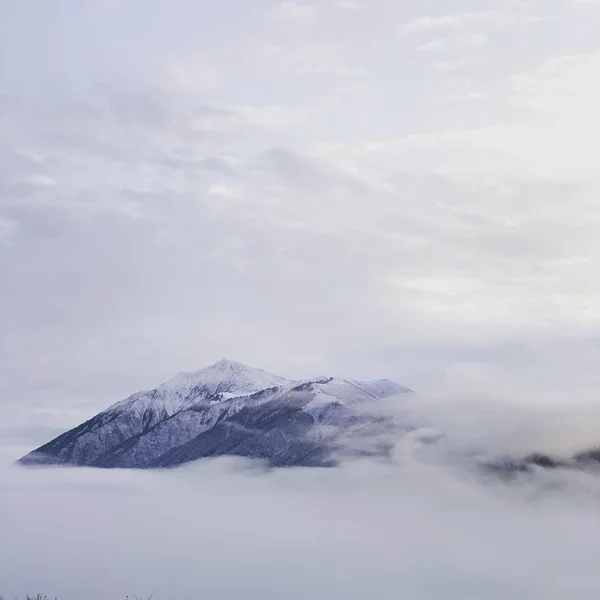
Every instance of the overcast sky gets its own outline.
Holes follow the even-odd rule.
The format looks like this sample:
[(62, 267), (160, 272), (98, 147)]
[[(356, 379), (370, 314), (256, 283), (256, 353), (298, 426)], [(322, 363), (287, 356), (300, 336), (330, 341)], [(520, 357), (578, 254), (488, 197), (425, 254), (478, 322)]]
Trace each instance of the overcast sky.
[(185, 0), (0, 0), (0, 433), (8, 445), (36, 444), (138, 389), (152, 387), (178, 371), (198, 369), (225, 356), (291, 377), (327, 373), (359, 377), (389, 376), (417, 389), (504, 381), (509, 393), (539, 400), (549, 390), (593, 391), (600, 382), (600, 270), (600, 110), (600, 2), (593, 0), (429, 0), (209, 1)]

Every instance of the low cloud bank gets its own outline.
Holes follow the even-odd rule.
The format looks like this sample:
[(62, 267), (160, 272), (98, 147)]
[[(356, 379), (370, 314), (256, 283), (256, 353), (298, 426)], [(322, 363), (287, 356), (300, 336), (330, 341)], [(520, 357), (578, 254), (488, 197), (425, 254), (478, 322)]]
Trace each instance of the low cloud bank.
[[(507, 411), (507, 405), (475, 404), (466, 413), (469, 403), (447, 401), (419, 400), (424, 426), (429, 419), (448, 434), (439, 444), (422, 443), (429, 429), (420, 429), (399, 439), (391, 460), (348, 461), (338, 469), (296, 469), (269, 471), (251, 461), (228, 459), (202, 461), (174, 471), (138, 472), (59, 468), (24, 469), (5, 464), (0, 468), (0, 514), (2, 537), (0, 552), (0, 593), (8, 597), (41, 591), (60, 600), (107, 600), (135, 594), (170, 600), (189, 598), (278, 600), (282, 598), (357, 599), (531, 599), (597, 598), (600, 591), (597, 557), (600, 552), (600, 477), (583, 471), (540, 470), (508, 482), (477, 472), (467, 458), (471, 449), (505, 450), (516, 440), (524, 448), (543, 439), (551, 446), (566, 420), (559, 409), (545, 418), (531, 409)], [(573, 444), (578, 426), (593, 424), (591, 409), (574, 414), (563, 438)], [(405, 416), (413, 409), (406, 401), (402, 409)]]

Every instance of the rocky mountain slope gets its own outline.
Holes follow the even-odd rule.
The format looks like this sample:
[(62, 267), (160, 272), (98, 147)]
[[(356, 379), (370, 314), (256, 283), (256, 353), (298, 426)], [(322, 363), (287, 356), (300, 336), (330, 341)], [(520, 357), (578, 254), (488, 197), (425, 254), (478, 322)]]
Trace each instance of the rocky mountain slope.
[(374, 414), (373, 407), (381, 399), (411, 393), (409, 389), (387, 380), (363, 382), (327, 377), (306, 381), (292, 381), (237, 362), (225, 359), (195, 373), (182, 373), (153, 390), (136, 393), (23, 457), (20, 464), (58, 464), (112, 468), (148, 468), (171, 467), (201, 458), (230, 455), (259, 458), (274, 466), (324, 465), (333, 463), (332, 452), (340, 435), (360, 435), (361, 431), (385, 425), (385, 419)]

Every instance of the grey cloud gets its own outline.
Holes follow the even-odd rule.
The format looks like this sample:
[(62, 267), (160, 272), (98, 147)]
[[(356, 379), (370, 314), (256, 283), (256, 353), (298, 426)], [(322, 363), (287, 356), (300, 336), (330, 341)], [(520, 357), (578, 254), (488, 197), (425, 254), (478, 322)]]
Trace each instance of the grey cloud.
[[(288, 150), (269, 149), (247, 160), (225, 161), (218, 155), (205, 157), (185, 171), (187, 183), (169, 188), (171, 174), (161, 174), (162, 192), (118, 187), (118, 180), (80, 191), (66, 187), (41, 189), (45, 204), (14, 205), (4, 214), (19, 224), (10, 252), (4, 252), (2, 269), (12, 288), (3, 298), (4, 332), (2, 355), (9, 374), (4, 381), (8, 412), (21, 414), (20, 401), (31, 389), (46, 389), (49, 397), (73, 398), (73, 393), (91, 397), (97, 408), (173, 372), (210, 362), (214, 356), (229, 355), (277, 369), (303, 364), (306, 371), (372, 369), (384, 376), (382, 364), (395, 372), (399, 360), (424, 373), (412, 350), (399, 350), (377, 366), (378, 348), (396, 348), (396, 340), (405, 340), (410, 348), (424, 335), (440, 344), (474, 335), (471, 329), (457, 326), (449, 331), (430, 318), (423, 300), (431, 301), (434, 292), (413, 287), (413, 279), (478, 277), (482, 286), (508, 286), (513, 279), (530, 275), (540, 258), (553, 259), (563, 257), (553, 227), (537, 240), (531, 229), (506, 228), (477, 205), (477, 198), (442, 179), (405, 177), (397, 182), (399, 191), (382, 191), (330, 167), (327, 163)], [(212, 197), (207, 191), (215, 172), (203, 166), (217, 164), (217, 175), (243, 190), (239, 198)], [(432, 349), (421, 360), (431, 362), (427, 375), (440, 376), (445, 370)], [(291, 347), (289, 354), (275, 358), (274, 348)], [(39, 365), (35, 377), (27, 376), (33, 360)], [(398, 281), (393, 291), (385, 280), (392, 274)], [(440, 296), (452, 308), (457, 300)], [(402, 375), (411, 378), (410, 368), (402, 368)], [(460, 361), (449, 352), (445, 361)]]
[[(320, 596), (331, 598), (362, 598), (375, 591), (382, 599), (404, 594), (416, 599), (443, 596), (458, 599), (481, 597), (562, 598), (566, 590), (575, 590), (580, 599), (593, 598), (597, 592), (595, 496), (599, 493), (596, 479), (579, 474), (541, 473), (511, 485), (490, 481), (484, 482), (467, 473), (415, 455), (409, 445), (399, 447), (394, 464), (356, 463), (328, 473), (327, 477), (312, 469), (269, 472), (244, 462), (224, 460), (206, 462), (181, 471), (161, 474), (69, 470), (3, 470), (0, 488), (0, 506), (3, 515), (2, 582), (7, 594), (16, 594), (27, 588), (43, 589), (66, 600), (84, 595), (92, 600), (134, 593), (149, 595), (155, 588), (157, 597), (192, 596), (200, 591), (215, 598), (266, 598)], [(107, 577), (94, 577), (100, 565)], [(82, 544), (82, 532), (90, 537)]]

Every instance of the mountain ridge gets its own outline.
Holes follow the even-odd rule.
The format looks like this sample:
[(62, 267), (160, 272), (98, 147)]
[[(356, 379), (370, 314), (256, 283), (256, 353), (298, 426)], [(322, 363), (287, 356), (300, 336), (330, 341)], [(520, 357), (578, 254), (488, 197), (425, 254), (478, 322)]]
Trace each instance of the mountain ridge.
[(226, 358), (198, 371), (180, 373), (152, 390), (137, 392), (105, 409), (87, 421), (52, 440), (17, 461), (23, 465), (55, 464), (109, 468), (150, 468), (169, 467), (210, 456), (235, 455), (262, 459), (275, 466), (328, 464), (327, 454), (337, 435), (350, 432), (376, 420), (367, 410), (373, 403), (394, 395), (411, 394), (412, 390), (388, 380), (358, 381), (334, 377), (322, 377), (310, 380), (290, 380)]

